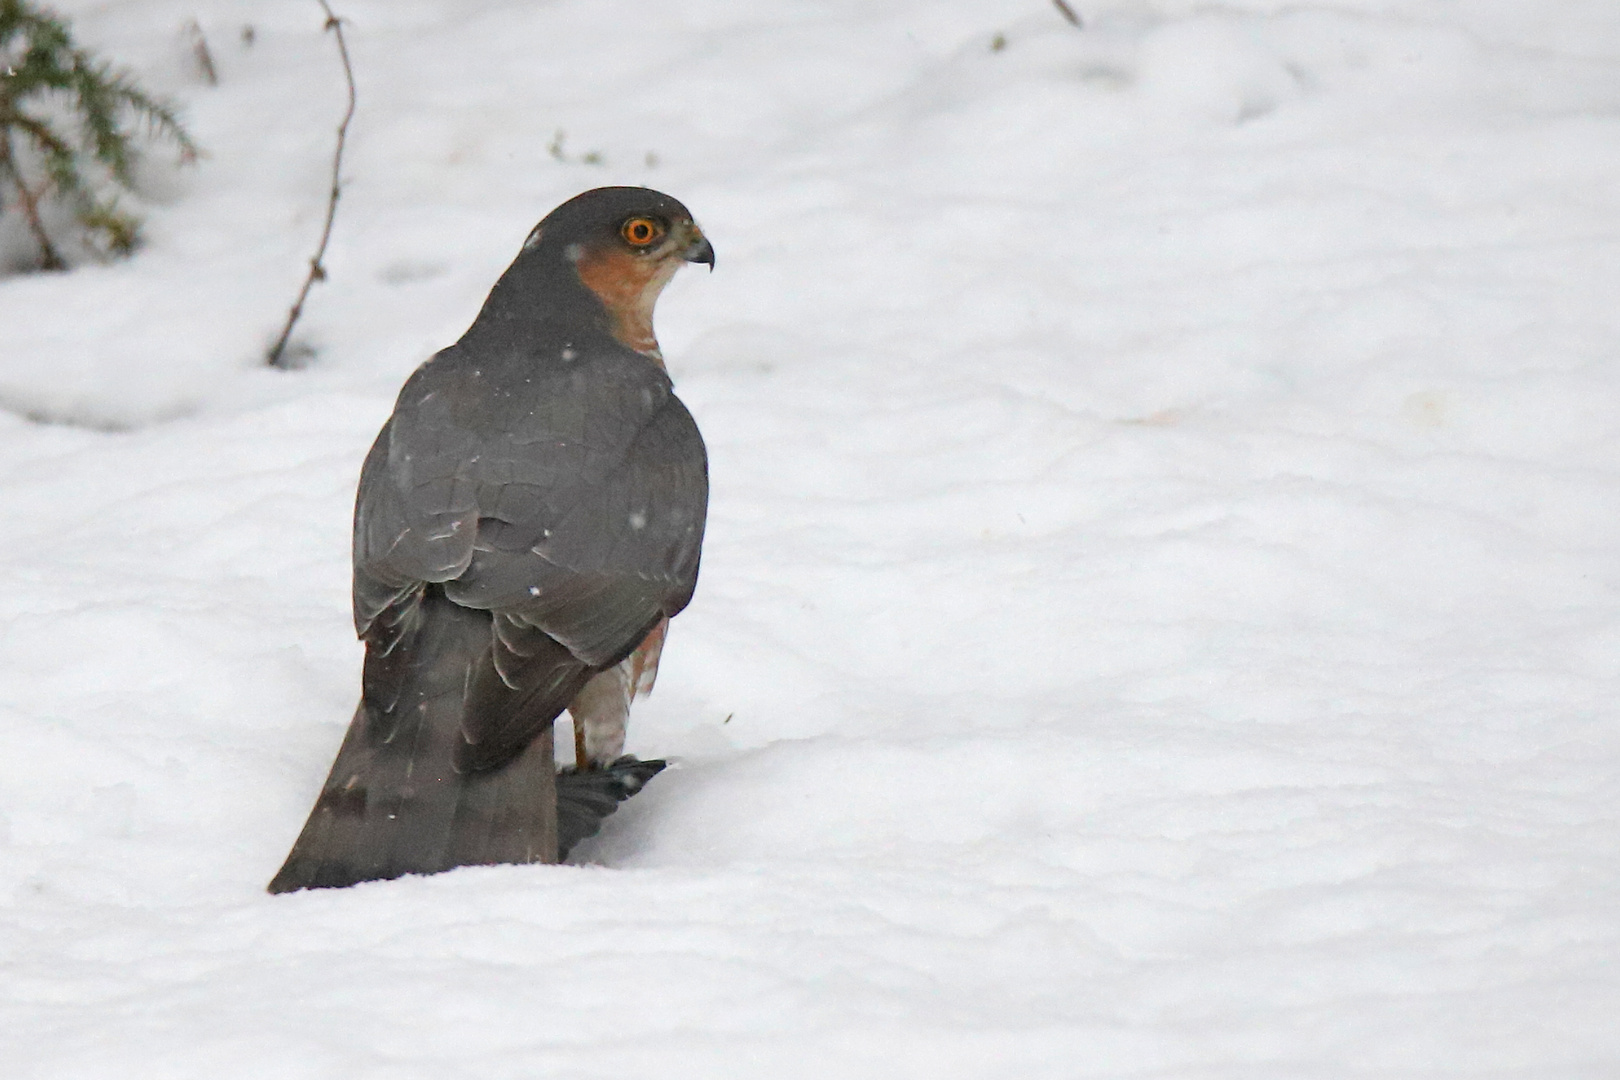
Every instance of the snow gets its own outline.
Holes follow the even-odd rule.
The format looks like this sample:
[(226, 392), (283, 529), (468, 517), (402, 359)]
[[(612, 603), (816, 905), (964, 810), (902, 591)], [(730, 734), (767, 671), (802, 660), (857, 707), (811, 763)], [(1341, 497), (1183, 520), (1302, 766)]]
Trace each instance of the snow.
[[(1044, 2), (344, 0), (361, 95), (332, 252), (299, 332), (311, 365), (291, 374), (260, 369), (317, 237), (343, 84), (317, 6), (254, 0), (71, 0), (76, 32), (179, 100), (208, 157), (188, 170), (148, 156), (148, 245), (132, 262), (0, 280), (0, 1072), (33, 1078), (968, 1077), (1608, 1077), (1620, 1075), (1620, 728), (1619, 427), (1620, 11), (1602, 0), (1095, 1), (1078, 32)], [(262, 891), (303, 822), (353, 708), (360, 654), (348, 620), (347, 523), (359, 461), (409, 370), (460, 333), (537, 218), (578, 189), (645, 182), (683, 199), (717, 246), (717, 272), (678, 275), (658, 310), (663, 353), (710, 446), (713, 494), (702, 581), (631, 724), (629, 750), (676, 761), (567, 866), (491, 868), (275, 898)], [(202, 86), (185, 54), (193, 16), (209, 37), (222, 84)]]

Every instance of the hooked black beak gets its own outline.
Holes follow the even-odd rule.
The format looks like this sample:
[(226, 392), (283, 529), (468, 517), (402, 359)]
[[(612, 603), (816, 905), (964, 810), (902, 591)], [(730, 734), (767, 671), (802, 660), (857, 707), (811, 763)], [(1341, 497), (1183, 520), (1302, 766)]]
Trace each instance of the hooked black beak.
[(707, 264), (712, 273), (716, 261), (714, 249), (708, 240), (694, 230), (694, 235), (682, 253), (683, 260), (690, 262)]

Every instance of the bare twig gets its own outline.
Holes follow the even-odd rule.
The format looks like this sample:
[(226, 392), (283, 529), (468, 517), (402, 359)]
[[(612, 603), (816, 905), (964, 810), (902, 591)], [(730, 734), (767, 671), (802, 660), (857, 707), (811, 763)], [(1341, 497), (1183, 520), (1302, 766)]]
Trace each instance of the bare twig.
[(39, 195), (19, 178), (13, 182), (24, 212), (25, 220), (41, 251), (41, 268), (48, 271), (66, 270), (67, 265), (51, 242), (48, 234), (43, 225), (39, 212)]
[(219, 81), (216, 68), (202, 28), (196, 19), (192, 19), (186, 26), (186, 33), (190, 42), (193, 57), (199, 73), (209, 86), (217, 86)]
[(337, 41), (347, 85), (347, 107), (338, 129), (332, 168), (332, 179), (324, 225), (317, 249), (310, 261), (309, 271), (297, 298), (289, 313), (286, 325), (266, 358), (270, 366), (281, 367), (283, 355), (294, 326), (300, 315), (309, 292), (315, 282), (325, 280), (327, 274), (321, 262), (331, 237), (337, 204), (341, 193), (340, 172), (347, 131), (356, 108), (356, 90), (350, 58), (343, 35), (342, 22), (332, 11), (326, 0), (318, 0), (327, 17), (324, 29), (333, 31)]
[(1066, 0), (1052, 0), (1055, 6), (1066, 20), (1077, 28), (1081, 28), (1083, 26), (1081, 18)]
[(40, 218), (38, 205), (39, 195), (30, 189), (18, 173), (13, 162), (13, 151), (9, 132), (0, 131), (0, 176), (9, 176), (18, 196), (26, 223), (41, 251), (42, 269), (52, 271), (65, 269), (66, 265), (52, 244)]

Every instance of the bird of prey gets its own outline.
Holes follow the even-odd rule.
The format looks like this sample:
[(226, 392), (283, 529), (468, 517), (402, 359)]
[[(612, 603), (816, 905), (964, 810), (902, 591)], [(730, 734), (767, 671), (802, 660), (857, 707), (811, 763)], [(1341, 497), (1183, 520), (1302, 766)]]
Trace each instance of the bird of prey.
[[(556, 862), (664, 765), (622, 755), (630, 701), (652, 687), (669, 618), (686, 608), (695, 588), (707, 505), (707, 454), (695, 422), (673, 391), (651, 326), (655, 299), (686, 261), (714, 265), (714, 250), (681, 202), (646, 188), (612, 187), (586, 191), (558, 207), (533, 230), (462, 338), (427, 361), (409, 378), (364, 463), (358, 487), (353, 536), (353, 618), (366, 647), (361, 701), (312, 813), (269, 891), (332, 887), (474, 864)], [(576, 767), (556, 774), (552, 723), (566, 707), (575, 721)]]

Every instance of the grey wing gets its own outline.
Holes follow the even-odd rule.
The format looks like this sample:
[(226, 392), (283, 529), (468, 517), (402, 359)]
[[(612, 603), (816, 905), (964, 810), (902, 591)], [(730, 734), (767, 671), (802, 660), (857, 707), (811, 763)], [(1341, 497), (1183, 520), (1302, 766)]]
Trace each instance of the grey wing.
[(424, 590), (429, 584), (443, 582), (462, 572), (471, 558), (478, 514), (476, 486), (460, 464), (471, 454), (471, 439), (450, 425), (408, 424), (401, 438), (401, 412), (396, 410), (381, 430), (365, 460), (357, 492), (353, 542), (353, 612), (357, 633), (367, 644), (362, 693), (378, 725), (376, 737), (388, 739), (396, 721), (394, 710), (412, 675), (427, 659), (418, 655), (417, 638), (422, 627)]
[(563, 681), (561, 656), (573, 658), (592, 674), (625, 659), (662, 620), (681, 611), (689, 601), (696, 584), (707, 499), (706, 456), (694, 422), (680, 402), (671, 395), (640, 429), (612, 465), (573, 490), (546, 492), (550, 516), (520, 520), (490, 516), (481, 520), (470, 564), (462, 574), (445, 584), (446, 595), (460, 604), (492, 611), (495, 631), (489, 667), (475, 683), (463, 727), (472, 760), (501, 760), (517, 751), (570, 700), (579, 687)]
[(463, 720), (467, 768), (495, 768), (516, 754), (561, 711), (591, 673), (624, 659), (660, 620), (683, 609), (695, 588), (707, 500), (707, 473), (704, 446), (690, 415), (663, 383), (609, 378), (569, 381), (547, 401), (566, 400), (568, 387), (595, 393), (572, 403), (566, 433), (533, 418), (557, 415), (553, 406), (507, 417), (489, 431), (469, 432), (448, 394), (407, 390), (366, 460), (355, 514), (355, 625), (368, 646), (364, 681), (367, 700), (391, 713), (412, 670), (424, 588), (437, 582), (456, 604), (491, 612), (489, 651), (472, 660)]
[(463, 572), (471, 560), (479, 515), (478, 462), (481, 456), (480, 438), (458, 421), (444, 390), (417, 390), (429, 368), (425, 367), (405, 386), (395, 411), (381, 429), (364, 462), (357, 493), (353, 538), (354, 616), (357, 633), (370, 642), (375, 631), (385, 643), (408, 631), (409, 596), (426, 584), (450, 580)]
[(539, 485), (520, 474), (506, 487), (524, 490), (522, 505), (503, 499), (480, 519), (469, 564), (445, 589), (459, 604), (501, 612), (545, 631), (591, 665), (602, 668), (625, 658), (654, 621), (680, 612), (690, 600), (697, 578), (707, 503), (707, 456), (693, 420), (672, 394), (638, 426), (622, 448), (567, 484)]

